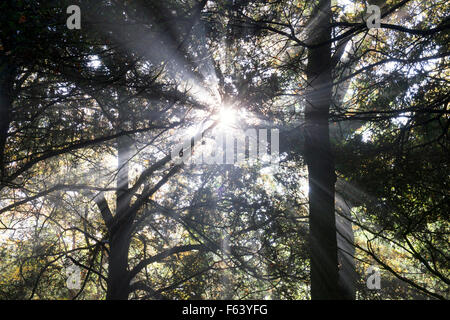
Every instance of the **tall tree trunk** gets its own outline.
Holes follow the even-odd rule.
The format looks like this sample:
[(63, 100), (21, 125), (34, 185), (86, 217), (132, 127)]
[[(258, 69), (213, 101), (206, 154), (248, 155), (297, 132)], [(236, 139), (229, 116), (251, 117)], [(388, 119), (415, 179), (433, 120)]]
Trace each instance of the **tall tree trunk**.
[[(336, 207), (336, 218), (337, 240), (339, 268), (339, 273), (338, 284), (340, 292), (340, 298), (348, 300), (356, 300), (356, 285), (358, 278), (356, 271), (355, 260), (355, 250), (353, 226), (351, 220), (352, 203), (348, 200), (353, 199), (354, 194), (349, 190), (345, 181), (338, 179), (336, 185), (335, 203)], [(362, 121), (353, 120), (341, 123), (338, 123), (339, 127), (333, 126), (334, 130), (330, 132), (331, 139), (337, 141), (346, 139), (352, 134), (362, 125)], [(343, 108), (344, 104), (344, 98), (351, 84), (351, 78), (345, 81), (340, 83), (335, 87), (336, 93), (334, 102), (338, 107)], [(344, 56), (344, 50), (349, 40), (345, 40), (341, 45), (339, 55), (334, 54), (342, 63), (349, 63), (349, 55), (355, 53), (352, 46), (348, 51), (348, 55)], [(342, 72), (341, 77), (346, 77), (352, 73), (355, 68), (354, 64), (349, 64), (347, 68)], [(340, 166), (337, 162), (336, 169)]]
[[(117, 139), (118, 163), (117, 183), (116, 202), (116, 212), (112, 228), (110, 230), (110, 246), (108, 274), (107, 294), (106, 299), (111, 300), (124, 300), (128, 299), (130, 287), (129, 282), (128, 259), (128, 255), (131, 238), (133, 219), (129, 214), (130, 206), (130, 198), (127, 190), (129, 186), (129, 164), (132, 140), (127, 136), (122, 136)], [(127, 120), (127, 108), (123, 105), (119, 105), (119, 130), (126, 130)], [(121, 96), (119, 94), (119, 104)]]
[(109, 239), (110, 243), (109, 250), (110, 250), (108, 262), (108, 272), (107, 291), (106, 300), (127, 300), (128, 298), (130, 288), (129, 284), (128, 269), (128, 256), (130, 241), (129, 230), (128, 226), (123, 226), (116, 229), (116, 231), (110, 235)]
[[(354, 234), (351, 221), (351, 210), (352, 206), (345, 197), (345, 191), (338, 187), (344, 183), (338, 181), (336, 188), (336, 208), (338, 213), (336, 216), (337, 239), (339, 268), (339, 277), (338, 282), (340, 293), (340, 298), (348, 300), (355, 300), (356, 296), (356, 289), (357, 275), (355, 267), (355, 261), (354, 257), (355, 253), (354, 238)], [(343, 191), (343, 195), (339, 193)]]
[(332, 95), (331, 58), (331, 28), (330, 24), (331, 14), (331, 0), (319, 0), (317, 14), (313, 14), (309, 34), (310, 32), (309, 44), (323, 44), (308, 50), (307, 78), (308, 84), (306, 95), (305, 120), (305, 159), (308, 167), (309, 185), (310, 255), (311, 299), (339, 299), (338, 280), (338, 270), (336, 230), (334, 198), (336, 177), (332, 152), (330, 142), (328, 121)]
[(6, 184), (5, 151), (8, 132), (11, 120), (12, 96), (14, 77), (15, 79), (15, 68), (8, 63), (7, 58), (3, 57), (0, 63), (0, 189), (2, 189)]

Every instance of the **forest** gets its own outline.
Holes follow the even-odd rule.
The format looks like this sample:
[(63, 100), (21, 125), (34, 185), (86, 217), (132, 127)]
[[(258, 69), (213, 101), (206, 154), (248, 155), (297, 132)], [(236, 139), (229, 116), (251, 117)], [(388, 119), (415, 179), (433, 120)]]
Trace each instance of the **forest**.
[(0, 5), (0, 300), (447, 300), (450, 296), (450, 168), (449, 137), (450, 115), (450, 2), (441, 0), (1, 0)]

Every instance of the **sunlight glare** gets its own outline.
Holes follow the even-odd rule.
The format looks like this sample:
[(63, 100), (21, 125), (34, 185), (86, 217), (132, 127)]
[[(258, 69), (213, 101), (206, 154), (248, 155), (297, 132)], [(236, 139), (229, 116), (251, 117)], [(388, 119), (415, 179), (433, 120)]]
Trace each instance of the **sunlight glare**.
[(228, 106), (222, 106), (222, 107), (218, 113), (219, 126), (223, 128), (229, 128), (233, 126), (236, 122), (237, 121), (237, 117), (236, 110)]

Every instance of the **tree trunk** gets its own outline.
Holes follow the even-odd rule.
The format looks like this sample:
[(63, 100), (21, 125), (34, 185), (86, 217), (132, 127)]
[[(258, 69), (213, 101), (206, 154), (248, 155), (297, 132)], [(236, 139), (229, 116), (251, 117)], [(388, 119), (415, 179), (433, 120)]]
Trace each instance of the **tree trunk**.
[[(117, 183), (116, 202), (116, 211), (112, 228), (111, 227), (109, 236), (110, 246), (106, 300), (127, 300), (130, 290), (128, 264), (128, 255), (131, 238), (133, 219), (129, 214), (130, 206), (130, 198), (127, 190), (129, 186), (129, 164), (132, 140), (127, 136), (122, 136), (117, 139), (118, 163)], [(119, 130), (126, 130), (127, 120), (127, 107), (122, 105), (119, 108)]]
[(339, 189), (340, 181), (338, 181), (336, 189), (336, 210), (340, 213), (336, 215), (337, 240), (339, 267), (339, 277), (338, 282), (340, 293), (340, 298), (348, 300), (356, 300), (356, 289), (357, 275), (355, 267), (355, 261), (354, 257), (355, 253), (354, 238), (354, 234), (351, 221), (351, 204), (343, 196), (339, 194)]
[(330, 142), (328, 121), (332, 95), (331, 58), (331, 29), (330, 25), (331, 13), (330, 0), (320, 0), (317, 13), (313, 14), (310, 32), (309, 44), (327, 43), (308, 50), (307, 78), (308, 84), (306, 95), (305, 120), (305, 159), (308, 167), (309, 183), (309, 191), (310, 255), (311, 299), (339, 299), (338, 280), (338, 269), (336, 231), (334, 198), (336, 177), (332, 152)]
[(0, 68), (3, 70), (0, 70), (0, 189), (6, 185), (6, 181), (5, 154), (6, 141), (11, 120), (12, 97), (13, 83), (15, 75), (15, 68), (10, 65), (5, 57), (0, 63)]
[(128, 269), (128, 254), (130, 242), (129, 231), (122, 227), (118, 229), (115, 233), (110, 236), (110, 244), (109, 248), (110, 250), (108, 262), (108, 272), (107, 291), (106, 300), (127, 300), (128, 298), (130, 288), (129, 284)]

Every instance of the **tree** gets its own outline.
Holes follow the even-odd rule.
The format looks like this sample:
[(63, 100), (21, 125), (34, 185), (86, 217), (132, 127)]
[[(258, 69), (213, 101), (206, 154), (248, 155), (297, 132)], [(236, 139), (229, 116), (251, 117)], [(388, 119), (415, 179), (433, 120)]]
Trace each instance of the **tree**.
[[(447, 233), (445, 180), (448, 122), (448, 95), (445, 90), (448, 55), (445, 32), (449, 22), (433, 7), (449, 10), (442, 2), (399, 1), (382, 6), (382, 28), (369, 30), (364, 22), (364, 2), (355, 5), (356, 13), (335, 2), (323, 0), (274, 2), (250, 1), (137, 1), (81, 2), (82, 30), (66, 30), (65, 2), (5, 4), (5, 26), (1, 33), (2, 93), (0, 139), (2, 172), (0, 210), (4, 238), (0, 251), (7, 261), (1, 271), (7, 280), (1, 297), (33, 298), (182, 299), (223, 298), (353, 299), (378, 296), (365, 290), (364, 272), (371, 263), (380, 265), (390, 286), (383, 297), (424, 297), (445, 298), (448, 279), (445, 237)], [(280, 129), (280, 166), (250, 160), (233, 166), (174, 162), (170, 150), (185, 154), (178, 143), (195, 132), (202, 134), (200, 141), (191, 141), (192, 157), (211, 149), (211, 134), (249, 128)], [(64, 268), (69, 262), (83, 269), (80, 290), (64, 291)], [(421, 21), (405, 21), (422, 15)], [(219, 119), (225, 114), (234, 121)]]
[[(335, 118), (334, 114), (344, 115), (345, 120), (353, 121), (362, 119), (370, 121), (372, 117), (361, 118), (358, 111), (347, 113), (351, 109), (341, 103), (348, 88), (348, 81), (357, 77), (360, 73), (390, 62), (406, 63), (407, 59), (395, 58), (384, 49), (378, 58), (369, 54), (369, 65), (365, 65), (364, 56), (374, 50), (365, 39), (369, 32), (365, 23), (355, 22), (340, 22), (339, 15), (342, 15), (342, 7), (336, 6), (331, 7), (331, 1), (316, 1), (309, 5), (294, 1), (287, 5), (275, 3), (269, 6), (259, 6), (259, 1), (239, 3), (251, 8), (252, 15), (240, 13), (236, 24), (240, 24), (243, 28), (250, 26), (268, 31), (279, 36), (285, 44), (283, 48), (287, 51), (288, 59), (279, 69), (288, 68), (295, 72), (305, 72), (307, 80), (301, 95), (304, 100), (305, 128), (304, 155), (308, 165), (310, 184), (310, 235), (313, 242), (311, 253), (311, 281), (313, 298), (325, 299), (343, 297), (339, 292), (337, 271), (338, 261), (336, 253), (336, 230), (334, 216), (334, 196), (335, 192), (334, 163), (329, 141), (329, 119), (344, 119), (340, 116)], [(419, 26), (411, 28), (385, 23), (380, 26), (390, 34), (396, 34), (400, 42), (405, 40), (404, 35), (418, 37), (421, 44), (416, 50), (411, 50), (410, 54), (424, 50), (432, 37), (431, 42), (441, 43), (440, 33), (448, 27), (448, 22), (437, 17), (431, 21), (429, 29)], [(393, 14), (400, 8), (407, 5), (409, 1), (400, 1), (390, 6), (384, 6), (381, 17), (386, 18)], [(445, 52), (409, 61), (418, 63), (444, 57)], [(288, 50), (289, 46), (301, 47), (296, 56), (291, 57)], [(390, 118), (403, 112), (399, 110), (387, 111), (386, 117)], [(359, 47), (352, 52), (347, 51), (348, 44), (359, 43)], [(440, 107), (443, 100), (439, 98), (436, 102), (429, 102), (430, 106)], [(377, 95), (385, 102), (390, 100), (394, 96)], [(363, 100), (355, 100), (360, 109), (364, 109)], [(354, 65), (364, 65), (361, 69), (353, 71)], [(377, 34), (373, 36), (377, 42), (383, 42)], [(384, 48), (392, 48), (389, 43)], [(357, 126), (353, 130), (362, 124), (356, 121)], [(366, 36), (360, 36), (364, 31)], [(406, 87), (399, 87), (401, 91)]]

